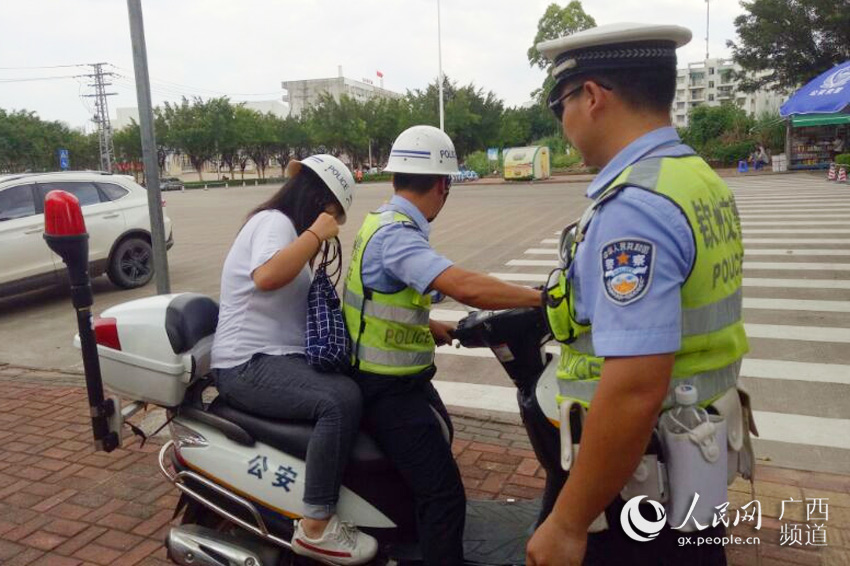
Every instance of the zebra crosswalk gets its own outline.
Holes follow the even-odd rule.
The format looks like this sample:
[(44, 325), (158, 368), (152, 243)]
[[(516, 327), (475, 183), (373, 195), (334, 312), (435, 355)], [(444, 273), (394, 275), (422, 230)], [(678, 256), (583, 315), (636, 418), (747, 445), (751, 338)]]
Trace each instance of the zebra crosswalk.
[[(834, 184), (809, 173), (752, 177), (737, 177), (726, 180), (734, 192), (741, 217), (745, 248), (744, 275), (744, 322), (752, 348), (742, 367), (741, 383), (752, 393), (760, 437), (756, 442), (757, 455), (779, 463), (804, 468), (836, 471), (850, 468), (850, 328), (850, 250), (850, 186)], [(557, 238), (543, 237), (491, 272), (493, 276), (509, 281), (531, 285), (543, 283), (557, 262)], [(513, 388), (498, 385), (448, 382), (436, 382), (447, 403), (474, 408), (499, 408), (516, 411)], [(488, 351), (441, 347), (437, 356), (492, 357)], [(435, 309), (434, 318), (456, 321), (465, 314), (461, 310)], [(557, 354), (558, 348), (551, 344), (546, 350)]]

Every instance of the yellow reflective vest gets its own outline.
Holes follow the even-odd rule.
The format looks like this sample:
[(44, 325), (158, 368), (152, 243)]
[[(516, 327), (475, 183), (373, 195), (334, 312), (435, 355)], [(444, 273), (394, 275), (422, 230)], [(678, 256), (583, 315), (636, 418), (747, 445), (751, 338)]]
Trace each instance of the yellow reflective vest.
[[(686, 216), (694, 237), (696, 251), (692, 269), (681, 289), (682, 312), (680, 349), (676, 352), (670, 391), (664, 407), (672, 405), (674, 387), (685, 382), (697, 387), (700, 405), (708, 405), (736, 384), (742, 358), (749, 350), (742, 319), (742, 272), (743, 250), (740, 221), (733, 195), (726, 185), (700, 157), (689, 156), (645, 159), (625, 169), (584, 213), (577, 227), (571, 255), (575, 254), (597, 209), (624, 187), (635, 187), (657, 193), (672, 201)], [(589, 407), (599, 380), (604, 359), (593, 354), (591, 323), (577, 320), (573, 293), (565, 269), (551, 275), (547, 296), (547, 317), (556, 339), (562, 342), (561, 355), (558, 368), (559, 400), (572, 399)]]
[(429, 327), (431, 299), (429, 295), (422, 295), (412, 288), (408, 287), (396, 293), (381, 293), (364, 286), (362, 276), (362, 260), (365, 250), (373, 236), (381, 229), (394, 223), (406, 223), (415, 226), (412, 220), (398, 211), (372, 212), (366, 218), (356, 238), (343, 294), (343, 312), (347, 328), (352, 339), (352, 364), (356, 370), (377, 374), (394, 376), (415, 375), (434, 365), (435, 343)]

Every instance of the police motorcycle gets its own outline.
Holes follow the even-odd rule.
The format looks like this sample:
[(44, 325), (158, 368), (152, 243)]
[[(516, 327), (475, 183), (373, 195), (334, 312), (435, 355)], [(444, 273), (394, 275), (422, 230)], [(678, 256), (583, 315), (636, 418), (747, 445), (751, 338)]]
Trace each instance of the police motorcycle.
[[(308, 561), (289, 552), (295, 520), (302, 514), (306, 451), (313, 424), (301, 421), (268, 420), (234, 409), (213, 396), (210, 377), (210, 355), (219, 307), (211, 298), (195, 293), (160, 295), (119, 304), (91, 317), (92, 296), (87, 271), (86, 233), (76, 200), (69, 196), (57, 204), (49, 198), (46, 207), (49, 218), (66, 218), (57, 225), (46, 224), (46, 240), (68, 264), (79, 331), (74, 343), (82, 349), (96, 448), (109, 451), (121, 446), (127, 428), (138, 434), (145, 434), (128, 419), (152, 405), (166, 409), (169, 438), (158, 454), (160, 472), (182, 493), (174, 517), (183, 512), (181, 524), (171, 528), (165, 542), (170, 559), (185, 566), (275, 566)], [(536, 454), (547, 475), (544, 501), (469, 501), (464, 541), (467, 564), (524, 564), (526, 544), (535, 527), (549, 512), (566, 477), (561, 469), (554, 365), (543, 347), (550, 335), (541, 309), (475, 312), (460, 321), (453, 337), (464, 347), (490, 347), (517, 389), (520, 414)], [(412, 494), (375, 442), (363, 431), (355, 442), (343, 480), (337, 510), (339, 517), (376, 537), (381, 546), (375, 564), (402, 564), (419, 559)], [(103, 385), (113, 394), (106, 398)]]

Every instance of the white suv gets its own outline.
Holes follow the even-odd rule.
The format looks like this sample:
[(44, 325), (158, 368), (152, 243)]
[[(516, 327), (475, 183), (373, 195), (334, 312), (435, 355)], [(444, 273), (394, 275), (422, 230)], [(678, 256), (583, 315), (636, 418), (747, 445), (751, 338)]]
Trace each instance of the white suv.
[[(49, 249), (43, 238), (44, 222), (43, 204), (45, 196), (52, 190), (64, 190), (76, 196), (81, 205), (89, 238), (90, 273), (93, 278), (106, 272), (112, 282), (122, 288), (133, 288), (147, 284), (153, 276), (153, 263), (148, 206), (146, 189), (127, 176), (96, 172), (57, 172), (53, 173), (6, 175), (0, 177), (0, 297), (31, 289), (60, 283), (67, 274), (62, 259)], [(168, 249), (173, 243), (170, 218), (164, 217)]]

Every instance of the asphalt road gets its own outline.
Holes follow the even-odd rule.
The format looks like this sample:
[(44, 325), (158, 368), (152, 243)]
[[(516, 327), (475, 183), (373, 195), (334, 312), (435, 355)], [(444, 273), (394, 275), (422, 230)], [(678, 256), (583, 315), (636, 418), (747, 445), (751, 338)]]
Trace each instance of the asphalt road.
[[(796, 174), (728, 178), (737, 196), (745, 233), (745, 321), (752, 348), (743, 366), (741, 382), (752, 394), (761, 438), (757, 444), (758, 457), (800, 468), (834, 471), (850, 469), (850, 281), (850, 187), (825, 182), (820, 175)], [(555, 259), (555, 234), (585, 208), (584, 183), (454, 186), (448, 204), (433, 226), (432, 245), (460, 265), (528, 285), (539, 285)], [(167, 213), (174, 222), (175, 245), (169, 254), (172, 290), (203, 292), (217, 299), (221, 264), (247, 212), (278, 188), (268, 186), (166, 193)], [(0, 301), (0, 362), (37, 367), (81, 371), (80, 355), (71, 345), (76, 323), (66, 290), (52, 289)], [(516, 411), (510, 382), (494, 358), (486, 352), (443, 348), (438, 355), (438, 384), (448, 404), (475, 410)], [(341, 239), (345, 250), (349, 250), (362, 217), (392, 195), (389, 184), (360, 186)], [(119, 302), (155, 293), (154, 284), (134, 291), (118, 291), (104, 277), (94, 282), (97, 312)], [(437, 305), (434, 318), (457, 319), (464, 307), (451, 301)]]

